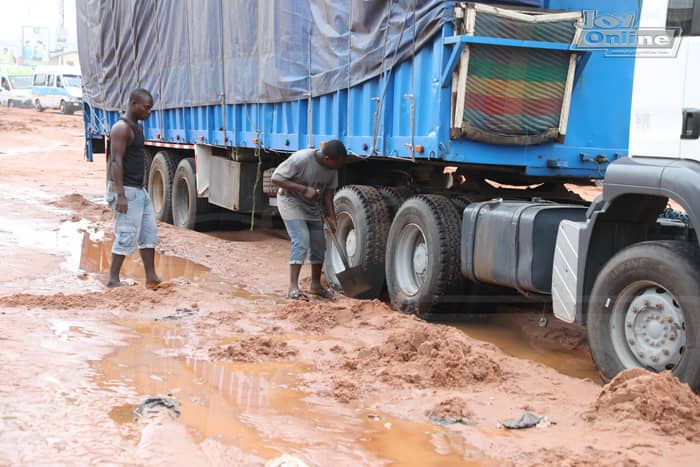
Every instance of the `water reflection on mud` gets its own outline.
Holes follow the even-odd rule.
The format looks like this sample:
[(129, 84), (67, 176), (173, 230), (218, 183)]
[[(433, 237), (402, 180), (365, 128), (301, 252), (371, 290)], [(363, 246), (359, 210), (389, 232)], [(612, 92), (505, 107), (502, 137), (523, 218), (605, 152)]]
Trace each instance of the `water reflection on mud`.
[[(446, 429), (428, 424), (407, 422), (383, 415), (379, 421), (370, 417), (365, 409), (321, 401), (298, 389), (303, 373), (311, 369), (302, 362), (270, 362), (251, 364), (210, 361), (204, 357), (175, 355), (178, 349), (194, 344), (179, 329), (160, 323), (122, 323), (134, 329), (140, 335), (128, 345), (120, 348), (108, 358), (98, 363), (102, 384), (122, 384), (134, 387), (142, 396), (165, 396), (175, 398), (182, 404), (179, 421), (186, 425), (196, 442), (212, 438), (266, 459), (289, 453), (299, 456), (312, 464), (349, 463), (365, 464), (392, 461), (407, 465), (445, 465), (465, 462), (465, 451), (472, 457), (476, 451), (452, 442)], [(114, 407), (109, 415), (119, 423), (131, 422), (125, 408)]]

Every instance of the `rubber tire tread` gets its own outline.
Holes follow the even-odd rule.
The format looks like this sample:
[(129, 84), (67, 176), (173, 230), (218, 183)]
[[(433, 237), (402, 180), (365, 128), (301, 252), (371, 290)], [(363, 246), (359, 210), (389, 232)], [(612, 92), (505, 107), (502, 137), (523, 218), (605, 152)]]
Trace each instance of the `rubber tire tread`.
[(458, 194), (450, 196), (450, 200), (455, 207), (459, 213), (463, 213), (464, 209), (470, 204), (476, 202), (476, 197), (471, 196), (466, 194)]
[(163, 194), (163, 202), (162, 211), (158, 212), (154, 203), (154, 208), (158, 220), (172, 224), (172, 191), (173, 181), (179, 158), (169, 152), (163, 151), (159, 151), (154, 157), (149, 171), (148, 188), (149, 193), (152, 193), (153, 180), (156, 171), (162, 171), (164, 193)]
[[(204, 219), (203, 215), (209, 212), (209, 204), (207, 198), (199, 198), (196, 192), (196, 167), (194, 157), (185, 157), (179, 163), (174, 176), (172, 186), (172, 207), (173, 225), (183, 228), (189, 229), (193, 229), (199, 224), (210, 219)], [(190, 206), (194, 206), (194, 217), (190, 216), (185, 223), (179, 224), (176, 221), (176, 208), (175, 203), (178, 198), (175, 193), (178, 185), (177, 180), (182, 176), (188, 178), (188, 186), (195, 189), (194, 193), (188, 193), (190, 200)]]
[[(459, 288), (465, 283), (460, 273), (458, 254), (460, 243), (460, 215), (456, 208), (446, 197), (439, 195), (417, 195), (406, 201), (398, 211), (391, 226), (386, 253), (387, 286), (392, 304), (397, 310), (414, 313), (422, 317), (428, 318), (432, 315), (452, 311), (452, 306), (443, 299)], [(401, 293), (394, 282), (392, 270), (398, 236), (404, 226), (404, 218), (412, 210), (419, 212), (426, 225), (421, 226), (426, 231), (431, 226), (435, 227), (437, 235), (437, 245), (429, 246), (429, 251), (438, 251), (436, 277), (428, 278), (424, 284), (424, 290), (420, 290), (413, 296), (408, 296)]]
[[(609, 329), (610, 311), (616, 297), (630, 282), (643, 279), (654, 281), (669, 291), (676, 299), (683, 310), (686, 323), (686, 347), (684, 356), (673, 372), (680, 380), (688, 383), (696, 392), (700, 390), (700, 250), (696, 244), (685, 241), (649, 241), (635, 244), (623, 249), (609, 260), (596, 279), (591, 295), (586, 321), (590, 348), (593, 359), (606, 383), (625, 368), (614, 350)], [(609, 298), (613, 301), (606, 309), (605, 304)]]
[(148, 187), (150, 170), (154, 157), (153, 152), (148, 149), (144, 150), (144, 184)]
[(390, 218), (393, 218), (400, 207), (408, 198), (415, 194), (414, 190), (407, 186), (398, 187), (382, 186), (378, 188), (383, 198), (389, 212)]
[[(390, 224), (390, 216), (382, 196), (376, 187), (361, 185), (347, 185), (337, 192), (334, 199), (335, 208), (337, 213), (340, 199), (347, 198), (352, 206), (356, 207), (361, 211), (352, 217), (367, 220), (355, 226), (356, 231), (365, 237), (359, 242), (363, 247), (370, 246), (362, 251), (360, 264), (366, 273), (365, 279), (373, 286), (371, 290), (354, 298), (370, 299), (379, 297), (385, 288), (385, 250)], [(340, 285), (331, 270), (332, 265), (329, 252), (333, 249), (327, 247), (327, 251), (325, 264), (326, 278), (330, 286), (340, 290)]]

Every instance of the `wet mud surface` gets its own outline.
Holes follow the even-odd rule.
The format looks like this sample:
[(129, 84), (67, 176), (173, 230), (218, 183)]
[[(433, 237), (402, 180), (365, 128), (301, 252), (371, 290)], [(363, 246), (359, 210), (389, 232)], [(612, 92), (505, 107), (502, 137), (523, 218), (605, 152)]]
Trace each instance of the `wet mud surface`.
[[(700, 399), (670, 375), (629, 370), (604, 387), (589, 357), (583, 328), (558, 323), (550, 315), (547, 327), (539, 327), (540, 309), (510, 306), (456, 323), (433, 325), (391, 310), (384, 302), (340, 298), (334, 302), (316, 300), (309, 304), (286, 301), (288, 241), (280, 230), (191, 232), (160, 224), (157, 270), (170, 286), (157, 292), (144, 289), (141, 260), (135, 255), (126, 261), (122, 276), (134, 285), (108, 290), (103, 285), (110, 255), (111, 214), (104, 204), (104, 159), (91, 164), (82, 161), (81, 117), (46, 113), (39, 118), (30, 110), (0, 109), (0, 189), (0, 464), (261, 465), (286, 453), (312, 465), (693, 465), (699, 451)], [(548, 423), (525, 430), (504, 430), (503, 421), (518, 418), (525, 412), (547, 417)], [(134, 410), (151, 396), (177, 401), (177, 411), (157, 405), (137, 417)], [(308, 286), (308, 270), (303, 270), (302, 283)]]

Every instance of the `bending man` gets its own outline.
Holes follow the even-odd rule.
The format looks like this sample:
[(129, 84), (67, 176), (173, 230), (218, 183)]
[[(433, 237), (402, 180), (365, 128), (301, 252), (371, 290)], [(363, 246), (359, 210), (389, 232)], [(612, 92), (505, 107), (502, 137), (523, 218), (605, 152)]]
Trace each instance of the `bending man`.
[(332, 292), (322, 287), (320, 280), (325, 253), (325, 238), (323, 228), (324, 212), (331, 230), (335, 233), (336, 221), (333, 200), (335, 191), (338, 186), (338, 170), (344, 164), (347, 153), (344, 144), (336, 139), (326, 143), (322, 150), (306, 149), (295, 152), (275, 170), (271, 180), (279, 187), (277, 199), (279, 211), (291, 240), (289, 298), (308, 300), (307, 296), (299, 290), (298, 280), (301, 268), (308, 253), (312, 270), (311, 293), (324, 298), (333, 298)]

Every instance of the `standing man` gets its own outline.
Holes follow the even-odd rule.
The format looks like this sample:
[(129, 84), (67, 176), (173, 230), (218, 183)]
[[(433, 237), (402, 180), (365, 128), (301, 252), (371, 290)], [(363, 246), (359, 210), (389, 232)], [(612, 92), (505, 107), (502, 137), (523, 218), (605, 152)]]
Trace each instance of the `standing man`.
[(157, 228), (151, 199), (144, 187), (144, 137), (143, 128), (138, 122), (149, 118), (153, 104), (153, 98), (147, 90), (139, 88), (132, 91), (130, 95), (126, 114), (113, 125), (110, 135), (110, 155), (107, 168), (109, 177), (107, 199), (114, 212), (115, 220), (114, 234), (115, 238), (113, 245), (108, 287), (116, 287), (122, 285), (120, 278), (120, 270), (125, 257), (131, 254), (138, 246), (144, 266), (146, 278), (146, 288), (157, 289), (162, 283), (155, 271), (154, 263), (155, 249), (157, 241)]
[(329, 299), (334, 296), (330, 291), (322, 287), (320, 280), (325, 253), (325, 238), (323, 228), (324, 212), (331, 231), (335, 233), (336, 221), (333, 199), (335, 191), (338, 186), (338, 170), (344, 163), (348, 153), (342, 142), (337, 140), (327, 141), (322, 150), (306, 149), (295, 152), (275, 170), (271, 180), (279, 187), (277, 199), (279, 211), (291, 240), (290, 267), (290, 280), (288, 298), (308, 300), (307, 296), (299, 289), (298, 281), (301, 268), (308, 253), (312, 271), (311, 293), (320, 297)]

